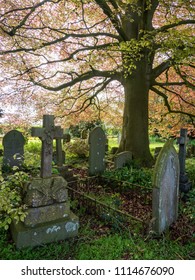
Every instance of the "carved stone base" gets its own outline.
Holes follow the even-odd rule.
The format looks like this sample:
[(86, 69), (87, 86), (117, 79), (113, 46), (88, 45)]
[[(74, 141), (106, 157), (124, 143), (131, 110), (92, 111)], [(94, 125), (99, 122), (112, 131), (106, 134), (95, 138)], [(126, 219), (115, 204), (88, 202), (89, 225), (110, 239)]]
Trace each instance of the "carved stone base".
[(28, 208), (27, 211), (27, 215), (25, 218), (24, 222), (25, 226), (31, 226), (33, 227), (42, 223), (44, 223), (54, 221), (68, 216), (70, 212), (70, 203), (68, 202), (64, 202), (62, 203), (58, 203), (46, 206), (35, 208)]
[(20, 223), (16, 224), (14, 221), (11, 225), (11, 230), (12, 236), (17, 248), (20, 249), (27, 247), (32, 247), (39, 246), (44, 244), (66, 239), (69, 238), (76, 236), (78, 232), (79, 224), (79, 220), (77, 216), (71, 212), (70, 212), (69, 216), (55, 221), (41, 224), (37, 225), (33, 227), (28, 227), (23, 224), (25, 223)]

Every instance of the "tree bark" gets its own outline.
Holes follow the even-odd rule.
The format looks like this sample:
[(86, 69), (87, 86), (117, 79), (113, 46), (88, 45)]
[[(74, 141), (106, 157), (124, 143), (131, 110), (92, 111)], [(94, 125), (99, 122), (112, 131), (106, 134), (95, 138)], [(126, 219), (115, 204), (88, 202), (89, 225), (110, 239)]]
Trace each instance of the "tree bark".
[(143, 166), (151, 166), (153, 162), (149, 147), (148, 122), (148, 108), (149, 86), (149, 80), (147, 59), (142, 59), (144, 60), (138, 62), (136, 66), (136, 70), (130, 75), (124, 79), (125, 103), (123, 117), (123, 122), (122, 135), (120, 144), (118, 152), (125, 151), (131, 151), (133, 155), (133, 159), (137, 161)]

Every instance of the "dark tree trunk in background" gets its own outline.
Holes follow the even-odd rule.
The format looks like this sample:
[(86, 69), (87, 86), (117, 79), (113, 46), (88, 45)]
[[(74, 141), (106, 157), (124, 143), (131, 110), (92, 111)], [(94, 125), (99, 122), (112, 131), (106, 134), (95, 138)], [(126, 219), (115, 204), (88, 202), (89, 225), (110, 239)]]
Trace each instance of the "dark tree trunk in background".
[(148, 113), (149, 85), (149, 80), (150, 74), (146, 71), (149, 71), (147, 61), (143, 60), (137, 63), (136, 70), (129, 76), (124, 80), (125, 99), (125, 103), (123, 117), (123, 121), (122, 136), (119, 151), (131, 151), (133, 154), (133, 158), (138, 161), (145, 166), (151, 166), (153, 162), (149, 147), (148, 122)]

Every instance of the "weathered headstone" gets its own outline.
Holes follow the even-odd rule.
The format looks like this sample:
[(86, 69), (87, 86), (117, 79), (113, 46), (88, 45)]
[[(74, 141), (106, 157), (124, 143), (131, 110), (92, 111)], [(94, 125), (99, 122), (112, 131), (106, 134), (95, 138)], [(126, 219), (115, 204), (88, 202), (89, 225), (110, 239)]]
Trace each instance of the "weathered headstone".
[(11, 130), (4, 136), (3, 141), (4, 152), (3, 159), (3, 166), (7, 166), (11, 167), (15, 166), (19, 167), (23, 164), (24, 156), (24, 147), (25, 141), (24, 137), (21, 132), (20, 132), (16, 130)]
[(123, 151), (125, 152), (118, 153), (114, 158), (114, 168), (117, 169), (124, 167), (125, 165), (126, 164), (132, 160), (132, 153), (129, 151)]
[(179, 186), (179, 162), (178, 155), (173, 145), (173, 140), (170, 140), (165, 144), (160, 153), (158, 157), (155, 165), (153, 181), (153, 197), (152, 202), (153, 208), (152, 206), (153, 220), (153, 230), (158, 234), (160, 234), (167, 229), (170, 225), (176, 221), (178, 214), (178, 208)]
[(109, 149), (109, 145), (108, 142), (109, 142), (107, 137), (106, 135), (105, 146), (105, 152), (107, 153)]
[(102, 128), (100, 127), (96, 127), (90, 132), (89, 137), (89, 175), (91, 176), (101, 174), (105, 169), (105, 153), (106, 137), (104, 132)]
[(42, 171), (41, 174), (41, 178), (34, 178), (24, 187), (23, 201), (27, 207), (27, 215), (23, 222), (15, 223), (14, 221), (11, 225), (11, 232), (17, 248), (32, 247), (60, 240), (63, 240), (77, 235), (79, 226), (79, 220), (77, 216), (71, 212), (70, 205), (68, 197), (67, 182), (62, 176), (49, 176), (51, 173), (53, 139), (62, 139), (63, 135), (62, 128), (54, 126), (54, 117), (48, 115), (44, 117), (43, 128), (35, 128), (31, 131), (33, 136), (37, 136), (41, 138), (43, 147), (41, 157), (42, 164), (41, 167)]
[(187, 193), (191, 188), (192, 187), (192, 183), (190, 182), (186, 173), (185, 166), (186, 154), (187, 136), (187, 129), (181, 129), (180, 132), (180, 136), (177, 140), (178, 145), (179, 143), (179, 154), (180, 172), (180, 183), (179, 188), (180, 186), (180, 191), (183, 192)]
[(54, 126), (54, 116), (52, 115), (44, 115), (43, 118), (43, 128), (37, 128), (33, 127), (31, 132), (32, 136), (40, 138), (42, 142), (41, 163), (41, 177), (44, 178), (50, 177), (52, 174), (52, 167), (53, 147), (53, 139), (57, 139), (57, 138), (61, 139), (63, 136), (63, 130), (58, 126)]
[[(62, 148), (62, 139), (64, 139), (64, 135), (63, 134), (61, 138), (59, 137), (56, 138), (56, 150), (53, 154), (53, 160), (58, 167), (62, 167), (65, 162), (65, 153)], [(58, 129), (60, 132), (61, 127), (59, 127)]]
[(61, 150), (61, 153), (59, 149), (57, 149), (57, 150), (53, 152), (53, 161), (56, 166), (57, 164), (57, 168), (58, 167), (64, 166), (63, 165), (65, 162), (66, 155), (65, 151)]
[(156, 160), (162, 148), (163, 147), (156, 147), (154, 151), (154, 160)]

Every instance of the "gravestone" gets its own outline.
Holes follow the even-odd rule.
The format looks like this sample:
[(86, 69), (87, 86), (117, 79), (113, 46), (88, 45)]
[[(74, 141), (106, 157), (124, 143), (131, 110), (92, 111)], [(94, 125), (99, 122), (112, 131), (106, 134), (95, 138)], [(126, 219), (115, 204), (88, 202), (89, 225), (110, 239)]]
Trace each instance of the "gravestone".
[(91, 176), (101, 174), (105, 169), (105, 154), (106, 138), (105, 134), (102, 128), (100, 127), (96, 127), (90, 132), (89, 137), (89, 175)]
[[(62, 167), (65, 162), (65, 153), (62, 148), (62, 139), (64, 139), (64, 135), (63, 134), (61, 138), (59, 137), (56, 138), (56, 150), (53, 154), (53, 160), (55, 164), (59, 167)], [(60, 132), (61, 127), (59, 127), (58, 129)]]
[(192, 185), (192, 183), (190, 182), (186, 173), (185, 166), (186, 155), (187, 137), (187, 129), (181, 129), (180, 132), (180, 136), (181, 137), (177, 138), (177, 142), (179, 145), (179, 153), (180, 171), (180, 181), (179, 188), (180, 186), (180, 191), (186, 193), (191, 189)]
[(63, 140), (63, 144), (70, 142), (71, 138), (70, 134), (66, 134), (68, 133), (64, 134), (63, 134), (62, 138), (56, 138), (56, 151), (53, 152), (53, 160), (56, 165), (60, 168), (63, 169), (63, 166), (65, 162), (66, 156), (66, 154), (62, 147), (63, 147), (62, 142)]
[(35, 137), (39, 137), (40, 138), (42, 142), (41, 161), (41, 177), (44, 178), (50, 177), (52, 174), (52, 167), (53, 147), (53, 139), (61, 139), (63, 136), (63, 130), (58, 126), (54, 126), (54, 116), (52, 115), (44, 115), (43, 118), (43, 128), (39, 128), (33, 127), (31, 131), (31, 135)]
[(162, 148), (163, 147), (156, 147), (154, 151), (154, 160), (156, 160)]
[(118, 153), (114, 158), (114, 168), (117, 169), (124, 167), (125, 165), (126, 164), (132, 160), (132, 153), (129, 151), (123, 151), (125, 152)]
[(12, 167), (15, 166), (19, 167), (22, 166), (24, 158), (24, 147), (25, 141), (24, 137), (21, 132), (20, 132), (16, 130), (11, 130), (4, 136), (3, 141), (2, 143), (4, 148), (3, 160), (3, 164), (4, 168), (6, 166)]
[(173, 145), (173, 140), (170, 140), (165, 144), (160, 153), (157, 159), (155, 166), (153, 180), (153, 190), (152, 209), (153, 219), (152, 217), (153, 225), (152, 225), (154, 232), (160, 234), (167, 229), (170, 225), (176, 221), (178, 214), (178, 208), (179, 186), (179, 162), (178, 155)]
[(107, 153), (109, 149), (109, 145), (108, 142), (109, 142), (107, 137), (106, 135), (106, 139), (105, 143), (106, 141), (105, 146), (105, 152)]
[(48, 243), (73, 237), (78, 234), (79, 220), (77, 216), (70, 211), (70, 203), (68, 197), (67, 182), (62, 176), (48, 176), (51, 174), (52, 158), (52, 151), (53, 139), (57, 138), (62, 138), (63, 134), (61, 128), (54, 126), (54, 117), (49, 115), (44, 116), (43, 129), (34, 128), (32, 134), (40, 137), (42, 141), (42, 146), (41, 163), (42, 161), (41, 170), (42, 168), (41, 178), (34, 178), (24, 187), (23, 201), (27, 207), (27, 215), (24, 220), (24, 222), (12, 222), (11, 227), (11, 232), (17, 248), (33, 247)]

